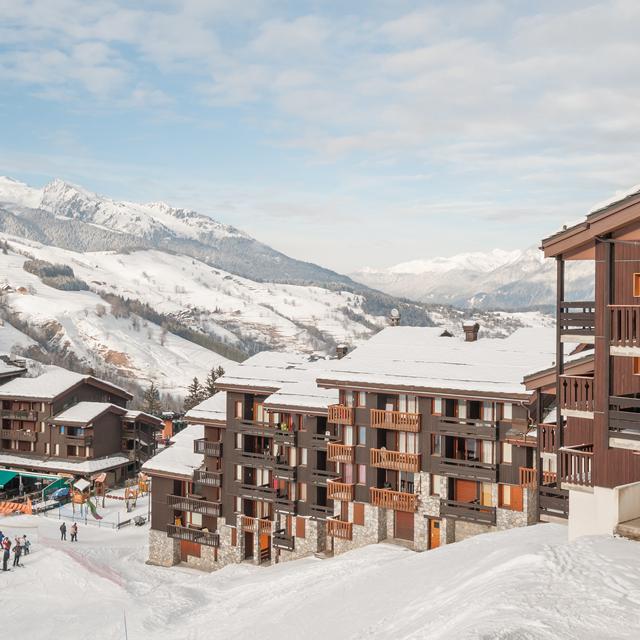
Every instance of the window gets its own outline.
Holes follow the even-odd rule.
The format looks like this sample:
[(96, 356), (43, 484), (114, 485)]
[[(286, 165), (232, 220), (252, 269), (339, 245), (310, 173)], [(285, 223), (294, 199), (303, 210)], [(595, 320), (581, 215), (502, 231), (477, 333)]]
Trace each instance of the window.
[(235, 401), (234, 404), (234, 416), (236, 419), (240, 419), (243, 417), (242, 408), (242, 401)]
[(253, 410), (253, 417), (255, 421), (260, 422), (265, 422), (265, 416), (264, 407), (262, 403), (254, 403)]
[(436, 455), (441, 456), (441, 441), (440, 436), (435, 434), (431, 434), (431, 455)]
[(640, 297), (640, 273), (634, 273), (633, 276), (633, 296), (636, 297)]
[(467, 404), (465, 400), (459, 400), (458, 403), (458, 410), (457, 408), (458, 417), (461, 418), (466, 419), (467, 415)]
[(502, 443), (502, 462), (505, 464), (512, 464), (512, 445), (508, 443)]
[(307, 448), (300, 448), (299, 453), (299, 465), (307, 465)]
[(522, 487), (515, 485), (501, 485), (499, 487), (499, 507), (517, 511), (523, 511)]
[(440, 398), (433, 398), (432, 401), (432, 415), (435, 415), (440, 416), (442, 413), (442, 399)]
[(345, 463), (341, 465), (342, 469), (342, 482), (349, 484), (354, 484), (354, 465)]
[(492, 487), (491, 483), (481, 483), (481, 504), (484, 506), (492, 506)]
[(353, 520), (354, 524), (359, 525), (365, 525), (364, 503), (360, 503), (354, 502), (353, 507)]
[(298, 486), (298, 500), (302, 502), (306, 502), (307, 498), (307, 484), (303, 482), (299, 482), (297, 486)]
[(354, 392), (350, 390), (344, 392), (344, 402), (345, 406), (352, 407), (354, 406)]
[(57, 442), (55, 446), (55, 455), (58, 456), (60, 455), (60, 446)]
[(234, 477), (236, 481), (241, 481), (242, 479), (242, 466), (240, 465), (234, 465)]
[(512, 409), (513, 408), (512, 403), (504, 403), (503, 405), (502, 416), (504, 420), (512, 421)]
[(242, 439), (243, 437), (241, 433), (237, 433), (236, 435), (235, 433), (235, 448), (238, 449), (242, 449), (243, 444)]
[(357, 484), (366, 485), (366, 465), (361, 464), (357, 464)]
[(493, 464), (494, 460), (493, 459), (493, 443), (489, 441), (482, 441), (481, 458), (481, 462), (489, 464)]
[(494, 421), (494, 408), (492, 402), (485, 401), (483, 404), (483, 420), (490, 421)]
[(356, 391), (356, 406), (359, 407), (365, 407), (366, 405), (366, 393), (362, 391), (358, 391), (357, 393)]
[(45, 443), (45, 453), (46, 455), (50, 455), (50, 443)]
[(296, 534), (295, 534), (297, 538), (305, 538), (305, 519), (302, 517), (297, 517), (296, 520)]
[(239, 513), (242, 512), (242, 500), (240, 497), (236, 496), (234, 498), (234, 510)]
[(398, 433), (398, 451), (405, 453), (417, 453), (417, 434), (409, 432), (404, 432), (402, 431)]
[(343, 431), (343, 437), (344, 435), (343, 441), (345, 445), (352, 445), (354, 444), (353, 439), (354, 434), (353, 431), (353, 427), (349, 426), (344, 426)]
[(441, 476), (434, 474), (430, 474), (430, 495), (436, 496), (440, 496)]
[(358, 426), (357, 429), (357, 445), (361, 445), (362, 446), (366, 445), (366, 427), (364, 426)]

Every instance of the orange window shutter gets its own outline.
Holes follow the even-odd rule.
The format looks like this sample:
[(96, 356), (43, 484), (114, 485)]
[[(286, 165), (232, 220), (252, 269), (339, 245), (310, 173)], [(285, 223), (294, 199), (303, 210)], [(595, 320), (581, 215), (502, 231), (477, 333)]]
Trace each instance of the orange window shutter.
[(233, 546), (237, 546), (237, 529), (235, 528), (233, 528), (231, 532), (231, 545)]
[(305, 530), (305, 519), (301, 517), (297, 517), (296, 520), (296, 537), (299, 538), (305, 538), (306, 531)]
[(523, 511), (523, 488), (520, 486), (511, 486), (511, 509), (517, 511)]
[(354, 503), (353, 512), (353, 518), (354, 524), (361, 525), (365, 525), (364, 508), (364, 503)]

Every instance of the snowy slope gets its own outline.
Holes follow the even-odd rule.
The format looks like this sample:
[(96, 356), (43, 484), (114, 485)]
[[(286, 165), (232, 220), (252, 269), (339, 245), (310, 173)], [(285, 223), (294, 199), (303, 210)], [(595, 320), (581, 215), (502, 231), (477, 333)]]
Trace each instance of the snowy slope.
[(33, 640), (54, 637), (122, 640), (126, 621), (128, 638), (204, 640), (208, 638), (260, 638), (265, 640), (303, 637), (308, 640), (391, 639), (468, 640), (472, 639), (569, 640), (636, 639), (640, 634), (640, 558), (638, 543), (607, 537), (594, 537), (566, 543), (566, 527), (548, 524), (478, 536), (456, 544), (420, 554), (389, 544), (374, 545), (327, 560), (310, 558), (265, 568), (237, 564), (208, 575), (182, 566), (167, 569), (145, 565), (147, 527), (113, 530), (80, 524), (79, 543), (59, 542), (58, 519), (23, 516), (0, 519), (0, 529), (13, 536), (26, 533), (32, 541), (33, 553), (24, 559), (25, 566), (1, 577), (14, 602), (26, 602), (39, 615), (4, 615), (3, 630), (7, 637)]
[[(358, 281), (392, 295), (402, 296), (422, 302), (445, 303), (466, 307), (516, 309), (540, 305), (550, 305), (555, 303), (555, 287), (556, 269), (554, 260), (545, 260), (539, 250), (535, 247), (524, 250), (505, 251), (501, 250), (461, 254), (447, 258), (436, 258), (428, 260), (417, 260), (378, 270), (367, 268), (351, 275)], [(576, 299), (588, 299), (593, 296), (593, 262), (586, 261), (566, 264), (567, 290)]]

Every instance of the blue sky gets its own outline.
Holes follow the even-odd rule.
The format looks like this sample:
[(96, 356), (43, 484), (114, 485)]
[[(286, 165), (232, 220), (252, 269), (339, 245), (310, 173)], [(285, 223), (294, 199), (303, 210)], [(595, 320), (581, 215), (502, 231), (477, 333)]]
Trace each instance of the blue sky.
[(159, 200), (193, 208), (241, 228), (286, 253), (343, 271), (465, 251), (529, 246), (616, 191), (640, 182), (640, 41), (636, 35), (640, 6), (636, 0), (563, 2), (494, 0), (427, 2), (384, 0), (365, 2), (287, 2), (204, 0), (123, 2), (118, 0), (0, 0), (0, 172), (39, 186), (55, 176), (118, 199)]

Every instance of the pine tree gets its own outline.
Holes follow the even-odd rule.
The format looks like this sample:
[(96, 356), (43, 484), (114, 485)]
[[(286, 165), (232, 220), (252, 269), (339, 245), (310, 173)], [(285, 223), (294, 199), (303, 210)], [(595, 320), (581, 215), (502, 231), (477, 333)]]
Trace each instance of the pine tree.
[(187, 395), (184, 400), (184, 410), (187, 411), (201, 402), (204, 398), (203, 396), (205, 395), (204, 390), (197, 377), (194, 377), (193, 381), (189, 386), (187, 390)]
[(144, 411), (152, 415), (157, 415), (160, 413), (161, 407), (159, 392), (153, 381), (150, 386), (144, 393)]
[(216, 369), (212, 368), (207, 377), (204, 387), (204, 394), (205, 398), (213, 396), (218, 391), (215, 386), (216, 380), (224, 375), (224, 370), (220, 365)]

